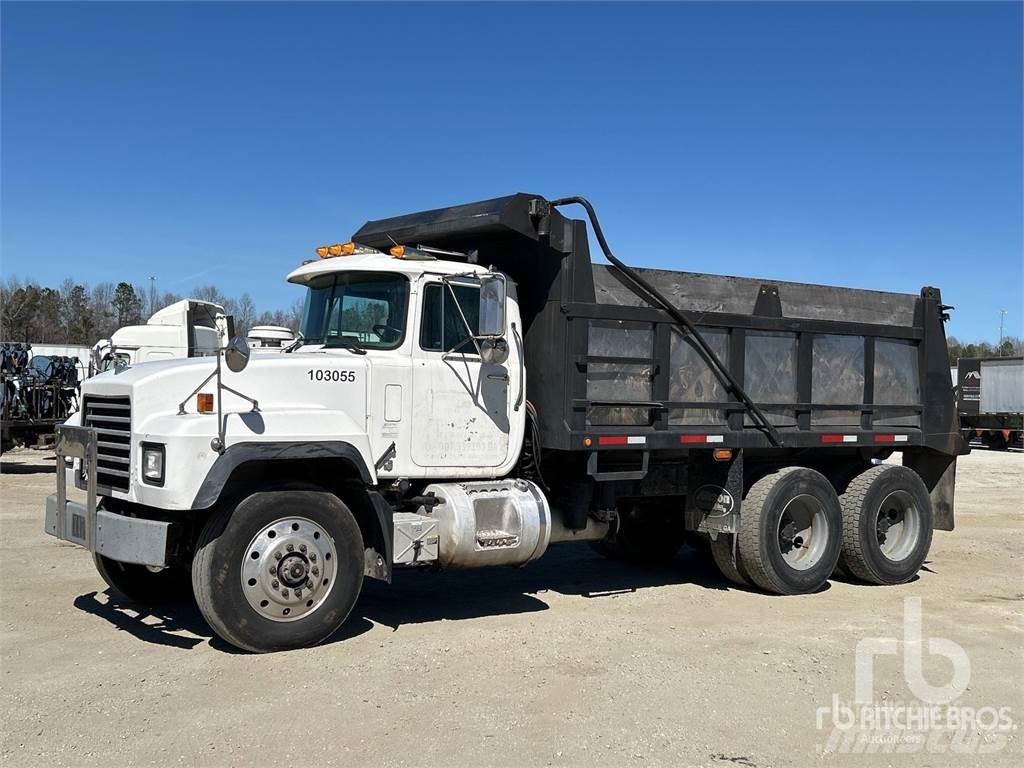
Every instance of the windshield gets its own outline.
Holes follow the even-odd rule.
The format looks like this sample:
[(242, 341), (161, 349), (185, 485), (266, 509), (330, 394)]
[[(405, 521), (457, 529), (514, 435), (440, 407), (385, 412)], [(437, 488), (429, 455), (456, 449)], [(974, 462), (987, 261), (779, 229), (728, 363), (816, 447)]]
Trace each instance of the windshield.
[(392, 273), (343, 272), (317, 277), (309, 282), (300, 330), (305, 344), (345, 345), (353, 344), (370, 349), (394, 349), (401, 344), (405, 334), (409, 285), (406, 277)]

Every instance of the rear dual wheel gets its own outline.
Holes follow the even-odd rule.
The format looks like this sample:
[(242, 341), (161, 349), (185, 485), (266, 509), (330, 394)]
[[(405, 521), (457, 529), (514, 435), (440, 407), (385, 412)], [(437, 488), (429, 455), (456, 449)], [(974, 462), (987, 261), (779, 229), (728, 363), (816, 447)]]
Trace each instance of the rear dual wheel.
[(712, 555), (722, 574), (731, 582), (741, 586), (753, 585), (775, 594), (801, 594), (819, 590), (832, 574), (840, 555), (842, 528), (842, 515), (839, 501), (831, 484), (823, 475), (811, 469), (792, 467), (773, 472), (754, 483), (744, 496), (737, 534), (721, 533), (711, 542)]
[(880, 585), (904, 583), (914, 577), (924, 562), (930, 548), (933, 528), (933, 512), (929, 493), (920, 476), (909, 467), (882, 464), (872, 467), (853, 479), (840, 497), (844, 518), (841, 566), (846, 573), (860, 580)]
[(830, 577), (839, 559), (842, 541), (842, 513), (838, 498), (830, 482), (817, 471), (800, 467), (788, 467), (769, 474), (753, 484), (746, 494), (742, 504), (736, 546), (737, 574), (766, 591), (778, 594), (800, 594), (818, 591)]

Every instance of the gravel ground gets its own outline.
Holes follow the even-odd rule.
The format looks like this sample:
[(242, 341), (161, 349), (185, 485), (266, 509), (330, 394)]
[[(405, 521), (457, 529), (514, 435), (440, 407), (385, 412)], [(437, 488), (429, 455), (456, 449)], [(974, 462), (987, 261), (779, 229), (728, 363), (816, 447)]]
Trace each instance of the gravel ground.
[[(816, 709), (853, 698), (855, 646), (864, 637), (902, 637), (903, 598), (922, 598), (924, 638), (947, 638), (963, 647), (972, 663), (969, 685), (958, 703), (975, 708), (1010, 706), (1014, 722), (1024, 722), (1022, 643), (1024, 454), (976, 451), (959, 464), (956, 532), (937, 532), (928, 564), (917, 581), (898, 587), (869, 587), (836, 580), (821, 594), (781, 598), (729, 587), (702, 552), (685, 549), (671, 566), (658, 569), (627, 567), (603, 560), (582, 544), (556, 548), (528, 569), (400, 574), (392, 587), (370, 582), (343, 632), (318, 648), (268, 656), (239, 654), (214, 638), (190, 603), (152, 609), (107, 592), (86, 552), (42, 534), (42, 506), (54, 486), (53, 455), (25, 450), (5, 455), (0, 470), (0, 601), (2, 668), (0, 758), (4, 766), (179, 765), (570, 766), (805, 766), (824, 762), (876, 766), (1021, 765), (1021, 738), (1011, 730), (998, 752), (984, 756), (954, 753), (947, 740), (923, 753), (822, 755), (830, 730), (816, 728)], [(875, 699), (883, 703), (912, 700), (899, 655), (880, 657), (875, 664)], [(951, 664), (940, 656), (925, 655), (924, 676), (938, 686), (951, 678)]]

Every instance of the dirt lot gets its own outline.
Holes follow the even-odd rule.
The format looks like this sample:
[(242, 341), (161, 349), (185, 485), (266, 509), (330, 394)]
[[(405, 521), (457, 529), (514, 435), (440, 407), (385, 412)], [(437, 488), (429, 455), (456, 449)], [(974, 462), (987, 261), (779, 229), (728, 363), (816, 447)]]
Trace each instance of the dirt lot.
[[(428, 766), (545, 765), (802, 766), (835, 761), (859, 765), (1021, 765), (1021, 736), (1011, 731), (1000, 751), (990, 755), (944, 753), (820, 755), (831, 728), (816, 728), (816, 708), (853, 699), (855, 646), (860, 639), (888, 636), (902, 639), (903, 597), (922, 597), (924, 638), (946, 638), (964, 647), (971, 664), (969, 686), (958, 703), (972, 707), (1011, 707), (1015, 723), (1024, 722), (1022, 604), (1024, 597), (1024, 455), (976, 451), (959, 465), (957, 531), (936, 534), (929, 563), (917, 581), (900, 587), (874, 588), (836, 581), (817, 595), (783, 598), (729, 588), (704, 554), (686, 549), (670, 568), (630, 568), (602, 560), (583, 544), (556, 548), (529, 569), (400, 575), (393, 587), (370, 583), (343, 633), (319, 648), (269, 656), (238, 654), (211, 637), (194, 606), (182, 603), (155, 611), (106, 592), (86, 552), (42, 534), (42, 505), (54, 486), (53, 456), (22, 450), (4, 456), (0, 481), (2, 647), (0, 760), (5, 765), (424, 765)], [(899, 655), (878, 658), (873, 693), (880, 704), (913, 700)], [(924, 676), (937, 686), (951, 679), (951, 662), (925, 654)]]

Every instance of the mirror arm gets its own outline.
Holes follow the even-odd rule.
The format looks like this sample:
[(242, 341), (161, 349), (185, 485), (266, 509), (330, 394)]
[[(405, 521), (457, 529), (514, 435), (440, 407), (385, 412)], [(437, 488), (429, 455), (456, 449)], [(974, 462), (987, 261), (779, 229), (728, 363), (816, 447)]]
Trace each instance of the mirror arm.
[(217, 368), (206, 377), (178, 406), (178, 410), (177, 415), (186, 415), (185, 407), (189, 400), (201, 390), (212, 379), (219, 374), (219, 353), (217, 354), (218, 362)]
[[(454, 289), (449, 281), (443, 280), (444, 283), (448, 289), (452, 298), (454, 304), (457, 310), (466, 330), (476, 349), (478, 355), (482, 355), (482, 351), (477, 336), (473, 332), (454, 292)], [(448, 350), (445, 354), (451, 353), (454, 349), (454, 347)]]

